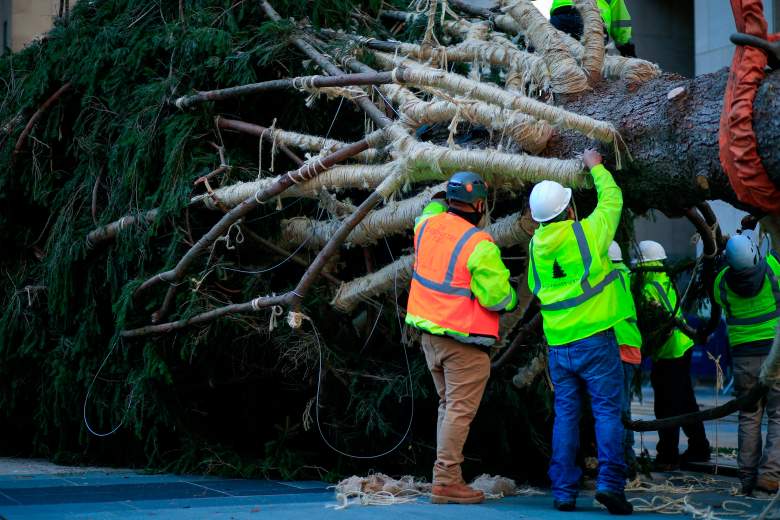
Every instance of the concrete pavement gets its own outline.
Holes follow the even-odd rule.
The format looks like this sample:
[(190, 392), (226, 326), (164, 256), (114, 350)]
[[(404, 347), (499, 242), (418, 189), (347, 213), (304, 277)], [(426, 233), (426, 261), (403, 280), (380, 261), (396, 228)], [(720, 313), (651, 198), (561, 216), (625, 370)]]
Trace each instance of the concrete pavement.
[[(344, 519), (394, 520), (411, 517), (430, 520), (520, 519), (571, 520), (582, 518), (608, 518), (607, 513), (593, 501), (592, 491), (581, 494), (576, 515), (556, 512), (552, 507), (550, 495), (509, 497), (471, 506), (433, 505), (423, 499), (413, 503), (384, 507), (355, 505), (337, 511), (334, 492), (321, 482), (286, 482), (263, 480), (226, 479), (203, 476), (154, 475), (125, 470), (63, 468), (40, 461), (0, 459), (0, 517), (8, 520), (79, 519), (146, 519), (150, 518), (181, 519), (246, 519), (269, 518), (284, 520)], [(702, 511), (709, 509), (715, 515), (726, 513), (725, 507), (742, 511), (744, 517), (755, 515), (767, 505), (768, 501), (731, 496), (731, 490), (736, 484), (733, 479), (720, 478), (705, 483), (707, 491), (688, 476), (677, 474), (671, 483), (681, 491), (692, 485), (697, 489), (687, 495), (691, 506)], [(629, 498), (649, 501), (658, 496), (682, 497), (657, 489), (629, 493)], [(670, 475), (655, 475), (656, 480), (644, 485), (665, 484)], [(669, 516), (651, 512), (636, 512), (641, 517), (660, 518)], [(37, 469), (35, 474), (24, 474), (25, 469)]]

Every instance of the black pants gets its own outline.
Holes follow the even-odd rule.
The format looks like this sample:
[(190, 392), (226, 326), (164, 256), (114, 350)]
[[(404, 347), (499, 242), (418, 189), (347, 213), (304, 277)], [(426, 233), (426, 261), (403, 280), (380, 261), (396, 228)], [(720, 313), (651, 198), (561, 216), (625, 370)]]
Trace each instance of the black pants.
[(555, 10), (551, 15), (550, 22), (555, 28), (565, 33), (578, 40), (581, 38), (583, 31), (583, 21), (578, 11), (572, 7), (567, 6)]
[[(689, 349), (685, 355), (680, 358), (654, 361), (651, 373), (651, 383), (654, 390), (654, 410), (656, 418), (660, 419), (699, 411), (690, 376), (692, 349)], [(659, 441), (657, 445), (657, 461), (664, 463), (679, 463), (679, 427), (663, 429), (659, 431)], [(709, 453), (709, 446), (702, 421), (690, 425), (682, 426), (683, 430), (688, 438), (688, 449), (691, 454), (700, 454)]]

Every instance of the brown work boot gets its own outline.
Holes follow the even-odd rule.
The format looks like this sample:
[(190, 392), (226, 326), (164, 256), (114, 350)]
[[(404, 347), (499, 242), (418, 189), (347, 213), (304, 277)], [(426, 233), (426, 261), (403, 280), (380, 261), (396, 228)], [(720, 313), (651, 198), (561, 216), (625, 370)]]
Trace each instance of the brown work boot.
[(770, 479), (763, 477), (758, 477), (755, 487), (760, 490), (769, 493), (774, 493), (778, 491), (779, 484), (778, 481)]
[(435, 504), (445, 504), (449, 503), (468, 504), (474, 504), (484, 502), (484, 492), (474, 489), (465, 484), (453, 484), (451, 485), (434, 485), (432, 488), (431, 502)]

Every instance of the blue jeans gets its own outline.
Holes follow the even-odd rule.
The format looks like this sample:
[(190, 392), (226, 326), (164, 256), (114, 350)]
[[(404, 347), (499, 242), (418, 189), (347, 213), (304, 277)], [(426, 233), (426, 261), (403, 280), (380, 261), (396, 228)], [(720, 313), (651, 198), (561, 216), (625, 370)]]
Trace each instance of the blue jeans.
[(579, 446), (579, 423), (583, 393), (589, 394), (592, 405), (598, 449), (599, 470), (596, 490), (623, 493), (625, 485), (626, 465), (624, 459), (624, 430), (621, 420), (622, 397), (624, 374), (614, 333), (610, 330), (561, 346), (550, 347), (549, 366), (555, 394), (555, 418), (553, 432), (553, 451), (549, 470), (554, 498), (560, 501), (574, 500), (578, 493), (582, 471), (576, 463), (576, 456)]
[[(621, 398), (622, 400), (622, 416), (631, 421), (631, 407), (632, 385), (635, 375), (639, 368), (639, 365), (634, 365), (626, 362), (622, 362), (623, 376), (623, 385)], [(634, 450), (634, 434), (633, 430), (625, 429), (624, 442), (625, 460), (626, 464), (631, 465), (636, 464), (636, 458)]]

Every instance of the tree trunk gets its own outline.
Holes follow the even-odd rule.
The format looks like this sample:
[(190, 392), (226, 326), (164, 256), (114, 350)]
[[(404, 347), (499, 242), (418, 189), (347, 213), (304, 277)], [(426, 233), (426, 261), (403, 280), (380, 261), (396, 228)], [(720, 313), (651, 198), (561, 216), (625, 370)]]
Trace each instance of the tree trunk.
[[(739, 203), (719, 162), (718, 133), (723, 94), (729, 73), (724, 70), (690, 79), (668, 74), (640, 85), (630, 85), (623, 81), (601, 82), (591, 91), (577, 95), (561, 96), (557, 101), (568, 110), (611, 122), (616, 126), (628, 146), (633, 159), (616, 177), (624, 192), (627, 207), (640, 212), (650, 208), (656, 208), (671, 216), (681, 216), (684, 209), (706, 199), (722, 199), (749, 210), (745, 205)], [(780, 110), (780, 100), (775, 94), (780, 87), (780, 71), (768, 75), (758, 92), (754, 108), (754, 125), (763, 162), (773, 181), (780, 182)], [(587, 137), (572, 131), (563, 131), (549, 142), (546, 154), (557, 157), (572, 157), (591, 143)], [(684, 87), (684, 92), (670, 100), (666, 94), (678, 87)]]

